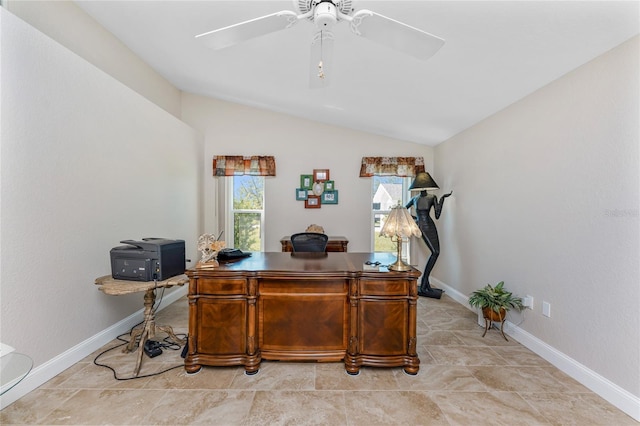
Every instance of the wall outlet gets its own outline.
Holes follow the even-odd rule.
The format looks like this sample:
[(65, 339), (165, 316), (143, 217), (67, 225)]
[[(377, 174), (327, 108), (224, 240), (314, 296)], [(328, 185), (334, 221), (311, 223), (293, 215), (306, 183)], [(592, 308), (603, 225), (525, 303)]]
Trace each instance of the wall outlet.
[(550, 311), (550, 303), (545, 301), (543, 301), (542, 304), (542, 314), (547, 317), (549, 317), (551, 316)]
[(533, 296), (528, 295), (523, 298), (523, 304), (526, 308), (533, 309), (534, 307), (534, 300)]

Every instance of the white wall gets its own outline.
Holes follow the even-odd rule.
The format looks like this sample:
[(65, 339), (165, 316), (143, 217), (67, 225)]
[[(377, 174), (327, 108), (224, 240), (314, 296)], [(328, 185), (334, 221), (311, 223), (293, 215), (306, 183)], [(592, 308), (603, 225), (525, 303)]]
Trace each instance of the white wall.
[[(442, 254), (433, 273), (440, 281), (467, 295), (482, 285), (505, 280), (507, 287), (519, 295), (532, 295), (535, 299), (534, 311), (528, 311), (520, 327), (543, 342), (637, 397), (640, 392), (639, 156), (639, 38), (636, 37), (435, 148), (436, 179), (441, 187), (455, 190), (440, 221)], [(541, 316), (541, 301), (551, 303), (551, 318)], [(640, 409), (636, 406), (635, 417), (640, 416)]]
[(91, 63), (175, 116), (180, 118), (180, 91), (144, 62), (112, 34), (101, 26), (72, 1), (66, 0), (2, 0), (8, 10)]
[(1, 92), (2, 111), (1, 124), (1, 260), (0, 285), (2, 341), (31, 356), (37, 366), (57, 356), (142, 308), (142, 294), (109, 297), (98, 291), (93, 281), (97, 277), (110, 274), (109, 250), (122, 240), (149, 237), (186, 239), (188, 255), (194, 260), (200, 210), (202, 138), (196, 131), (5, 10), (0, 8), (2, 45)]
[[(157, 234), (155, 224), (164, 237), (196, 231), (173, 228), (184, 216), (204, 224), (199, 231), (218, 231), (215, 207), (219, 195), (211, 175), (212, 154), (275, 154), (279, 176), (267, 179), (267, 250), (279, 250), (279, 238), (312, 223), (322, 224), (330, 234), (343, 234), (351, 238), (350, 251), (369, 251), (370, 180), (356, 177), (362, 155), (423, 155), (443, 193), (454, 189), (437, 224), (443, 250), (432, 276), (464, 295), (489, 282), (504, 280), (517, 293), (535, 296), (535, 311), (528, 311), (521, 327), (551, 350), (557, 349), (602, 376), (597, 379), (635, 395), (635, 417), (640, 419), (637, 401), (640, 394), (638, 286), (638, 91), (637, 38), (557, 81), (432, 150), (427, 147), (330, 126), (244, 106), (185, 94), (181, 107), (178, 91), (155, 79), (152, 70), (141, 65), (71, 3), (8, 1), (7, 6), (26, 20), (176, 116), (183, 108), (186, 121), (205, 135), (204, 149), (192, 131), (64, 49), (2, 16), (2, 134), (1, 265), (2, 340), (43, 360), (140, 308), (137, 296), (107, 297), (96, 291), (92, 283), (96, 275), (108, 274), (108, 250), (121, 239)], [(293, 195), (300, 174), (328, 167), (340, 193), (340, 205), (306, 211)], [(177, 203), (163, 206), (156, 182), (169, 185)], [(540, 304), (543, 299), (552, 303), (552, 318), (541, 317)], [(17, 121), (9, 121), (6, 108), (15, 100)], [(199, 172), (193, 177), (185, 166), (195, 159)], [(37, 71), (34, 86), (26, 84), (27, 72)], [(421, 262), (428, 254), (423, 245), (415, 245)], [(8, 59), (20, 65), (8, 76)], [(179, 185), (165, 174), (167, 170), (179, 177)], [(16, 315), (30, 320), (13, 325)], [(9, 144), (7, 135), (21, 134)], [(156, 214), (167, 211), (172, 220)], [(134, 75), (121, 71), (134, 67)], [(605, 313), (614, 306), (616, 315)], [(154, 189), (134, 193), (141, 187)], [(205, 204), (197, 204), (201, 193)], [(99, 112), (95, 99), (101, 99)]]
[[(280, 240), (283, 236), (302, 231), (310, 224), (322, 225), (328, 235), (344, 235), (350, 240), (348, 250), (355, 252), (369, 252), (371, 247), (371, 178), (359, 178), (361, 160), (363, 156), (423, 156), (428, 170), (432, 168), (432, 148), (422, 145), (323, 124), (278, 113), (190, 94), (183, 94), (183, 120), (202, 132), (205, 138), (204, 161), (204, 199), (205, 231), (213, 233), (219, 232), (216, 203), (222, 200), (223, 194), (219, 193), (216, 182), (220, 179), (212, 177), (212, 156), (217, 155), (275, 155), (278, 176), (265, 178), (266, 202), (265, 251), (281, 251)], [(295, 191), (299, 184), (301, 174), (309, 174), (319, 168), (330, 169), (330, 176), (339, 192), (339, 205), (324, 205), (319, 209), (304, 209), (304, 202), (295, 200)]]

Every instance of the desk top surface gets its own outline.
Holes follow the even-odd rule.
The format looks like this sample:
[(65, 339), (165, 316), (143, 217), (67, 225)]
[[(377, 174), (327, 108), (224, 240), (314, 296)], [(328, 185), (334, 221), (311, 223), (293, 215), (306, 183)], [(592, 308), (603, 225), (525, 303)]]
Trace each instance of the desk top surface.
[[(389, 271), (386, 266), (396, 261), (396, 256), (389, 253), (349, 253), (343, 252), (311, 253), (273, 252), (251, 252), (253, 256), (231, 261), (220, 261), (218, 265), (210, 270), (221, 273), (228, 272), (228, 273), (249, 272), (266, 273), (271, 272), (291, 274), (302, 273), (332, 274), (341, 273), (348, 274), (369, 272), (391, 274), (398, 274), (398, 272)], [(365, 270), (365, 262), (380, 262), (379, 271)], [(197, 274), (200, 269), (192, 269), (187, 271), (188, 275)], [(413, 274), (421, 274), (414, 267)]]

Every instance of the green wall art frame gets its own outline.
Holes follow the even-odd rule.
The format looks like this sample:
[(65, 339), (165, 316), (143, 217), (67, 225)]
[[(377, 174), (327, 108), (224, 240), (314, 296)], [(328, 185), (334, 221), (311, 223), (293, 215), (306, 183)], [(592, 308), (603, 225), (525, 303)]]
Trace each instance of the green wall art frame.
[(300, 188), (309, 190), (312, 189), (313, 183), (313, 175), (309, 174), (305, 174), (307, 175), (301, 175), (300, 178)]

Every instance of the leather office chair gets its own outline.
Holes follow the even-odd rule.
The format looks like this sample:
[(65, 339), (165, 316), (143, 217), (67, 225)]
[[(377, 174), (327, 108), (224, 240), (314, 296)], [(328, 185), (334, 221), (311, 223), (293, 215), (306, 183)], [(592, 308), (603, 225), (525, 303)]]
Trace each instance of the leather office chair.
[(310, 232), (304, 232), (291, 235), (291, 241), (293, 252), (325, 252), (328, 241), (328, 236), (325, 234)]

